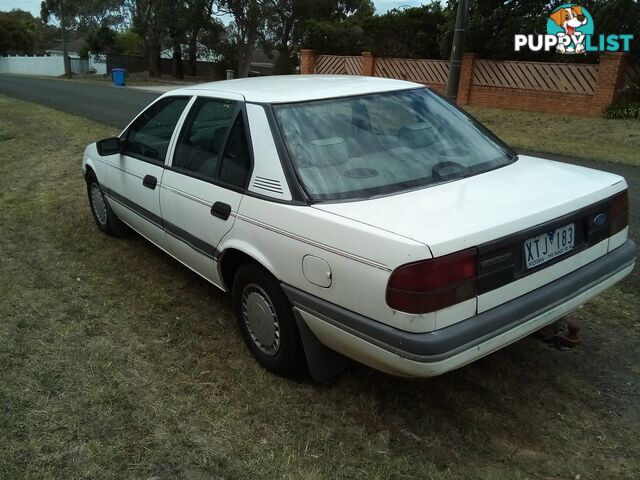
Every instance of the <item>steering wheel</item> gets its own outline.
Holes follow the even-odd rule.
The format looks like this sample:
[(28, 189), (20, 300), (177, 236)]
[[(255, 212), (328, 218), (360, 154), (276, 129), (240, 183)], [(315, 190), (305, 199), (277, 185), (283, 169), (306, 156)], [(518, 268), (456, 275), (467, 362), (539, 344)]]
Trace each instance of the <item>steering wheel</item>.
[(436, 164), (432, 167), (432, 176), (437, 180), (447, 180), (460, 177), (468, 170), (468, 168), (456, 162), (450, 161), (443, 161)]

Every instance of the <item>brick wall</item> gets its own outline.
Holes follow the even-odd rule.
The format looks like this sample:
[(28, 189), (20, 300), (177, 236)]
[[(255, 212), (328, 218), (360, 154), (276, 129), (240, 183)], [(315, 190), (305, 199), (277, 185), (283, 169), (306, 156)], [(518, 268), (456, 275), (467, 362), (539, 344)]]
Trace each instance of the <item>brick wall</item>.
[[(563, 64), (546, 64), (531, 62), (478, 62), (475, 53), (465, 53), (463, 57), (457, 101), (461, 105), (473, 105), (594, 117), (600, 116), (605, 108), (616, 100), (622, 84), (625, 70), (625, 60), (622, 53), (604, 53), (600, 55), (600, 64), (590, 66), (570, 66)], [(416, 78), (415, 72), (420, 72), (418, 64), (411, 68), (412, 60), (398, 59), (403, 62), (393, 74), (376, 69), (376, 59), (370, 52), (362, 52), (362, 75), (371, 76), (377, 74), (397, 78), (405, 78), (425, 84), (443, 95), (447, 86), (443, 83), (434, 83), (424, 78)], [(311, 50), (301, 50), (301, 73), (313, 74), (318, 56)], [(491, 68), (498, 68), (501, 72), (496, 72), (495, 82), (485, 80), (488, 66), (481, 63), (492, 64)], [(505, 82), (504, 71), (514, 71), (513, 79)]]
[[(475, 54), (464, 54), (457, 102), (462, 105), (474, 105), (581, 116), (592, 117), (599, 117), (605, 108), (615, 101), (621, 84), (624, 71), (624, 57), (622, 53), (602, 53), (600, 57), (592, 93), (586, 93), (583, 86), (573, 91), (558, 86), (544, 90), (538, 90), (534, 88), (522, 88), (480, 85), (474, 83), (474, 74), (477, 67)], [(575, 73), (563, 72), (572, 68), (566, 65), (555, 64), (556, 75), (566, 75), (567, 82), (575, 81)], [(538, 70), (531, 70), (527, 75), (535, 76), (550, 75), (550, 70), (541, 66)], [(541, 78), (541, 84), (555, 85), (552, 80)]]
[(300, 66), (300, 74), (315, 74), (315, 69), (316, 55), (314, 51), (309, 49), (301, 49)]
[(479, 86), (475, 85), (471, 88), (468, 100), (463, 103), (459, 101), (460, 105), (472, 105), (521, 110), (583, 116), (600, 116), (594, 114), (593, 99), (592, 95), (573, 94), (557, 92), (551, 92)]

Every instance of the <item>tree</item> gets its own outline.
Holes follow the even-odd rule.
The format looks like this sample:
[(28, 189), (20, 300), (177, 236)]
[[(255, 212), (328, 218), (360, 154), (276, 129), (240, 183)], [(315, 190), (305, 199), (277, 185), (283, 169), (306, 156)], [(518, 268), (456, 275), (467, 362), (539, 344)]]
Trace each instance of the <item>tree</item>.
[(116, 33), (116, 39), (115, 50), (117, 53), (129, 55), (136, 55), (143, 56), (144, 51), (142, 38), (138, 34), (131, 30), (127, 30)]
[(104, 24), (96, 30), (88, 34), (85, 41), (87, 50), (95, 54), (110, 54), (114, 49), (116, 45), (117, 39), (116, 31)]
[(381, 15), (372, 16), (364, 20), (363, 27), (368, 49), (372, 51), (376, 56), (408, 58), (437, 58), (441, 55), (438, 34), (438, 27), (446, 21), (446, 17), (442, 7), (438, 2), (427, 5), (399, 10), (395, 9)]
[(199, 39), (201, 35), (206, 34), (212, 37), (218, 37), (224, 28), (220, 22), (212, 18), (214, 1), (212, 0), (189, 0), (188, 5), (186, 22), (188, 27), (187, 30), (188, 60), (187, 67), (187, 73), (192, 76), (196, 75), (196, 70)]
[(305, 47), (314, 49), (321, 53), (330, 53), (340, 55), (359, 55), (367, 43), (363, 26), (375, 13), (375, 8), (370, 0), (321, 0), (313, 5), (310, 18), (305, 24), (304, 38), (302, 43)]
[(202, 44), (209, 49), (215, 51), (219, 56), (217, 61), (215, 61), (215, 73), (218, 78), (225, 78), (227, 70), (236, 70), (238, 63), (238, 49), (235, 37), (228, 35), (227, 29), (223, 28), (217, 32), (210, 30), (205, 30), (202, 35), (201, 40)]
[(233, 21), (228, 28), (228, 32), (234, 39), (238, 49), (238, 56), (237, 77), (248, 77), (253, 51), (259, 39), (265, 38), (265, 30), (266, 20), (271, 13), (274, 7), (274, 0), (219, 0), (218, 8), (220, 13), (228, 14), (233, 16)]
[(76, 30), (81, 34), (92, 33), (103, 27), (108, 27), (113, 29), (117, 29), (125, 23), (126, 13), (125, 2), (122, 0), (82, 0), (79, 6), (76, 21), (77, 21)]
[(58, 19), (62, 36), (63, 52), (65, 75), (70, 75), (70, 62), (68, 54), (68, 36), (69, 30), (85, 26), (89, 26), (94, 30), (101, 26), (107, 26), (115, 22), (118, 17), (121, 22), (121, 17), (114, 15), (114, 12), (121, 10), (122, 4), (122, 0), (43, 0), (41, 3), (41, 18), (44, 23), (48, 23), (52, 16)]
[(128, 6), (133, 26), (132, 30), (142, 38), (143, 48), (143, 54), (146, 60), (149, 75), (156, 77), (160, 75), (160, 60), (161, 46), (162, 26), (160, 20), (160, 2), (152, 0), (128, 0)]
[(70, 61), (68, 54), (68, 32), (69, 28), (74, 22), (75, 18), (79, 11), (80, 4), (80, 0), (43, 0), (41, 4), (41, 18), (46, 24), (53, 15), (59, 20), (62, 35), (63, 55), (64, 71), (67, 76), (71, 74)]
[(169, 40), (173, 51), (172, 62), (172, 74), (175, 79), (184, 79), (184, 74), (182, 51), (182, 45), (186, 38), (187, 23), (188, 1), (182, 0), (177, 1), (167, 0), (156, 0), (158, 7), (159, 24)]
[(306, 23), (306, 27), (303, 45), (307, 48), (313, 49), (319, 53), (323, 53), (337, 55), (359, 55), (364, 50), (366, 42), (364, 35), (364, 31), (361, 24), (352, 20), (331, 21), (325, 20), (311, 20)]
[(338, 50), (343, 51), (347, 49), (352, 51), (362, 45), (362, 22), (374, 14), (375, 8), (371, 0), (276, 0), (266, 24), (267, 38), (267, 45), (274, 48), (278, 51), (278, 58), (276, 62), (276, 70), (280, 73), (289, 73), (293, 71), (294, 53), (305, 41), (305, 35), (308, 43), (322, 45), (321, 49), (327, 49), (338, 45)]
[(292, 50), (301, 43), (306, 18), (310, 12), (313, 3), (308, 0), (279, 0), (275, 2), (270, 15), (266, 23), (266, 37), (268, 49), (273, 46), (278, 52), (274, 71), (278, 74), (293, 73), (294, 68), (292, 54)]
[[(482, 58), (525, 60), (552, 60), (594, 62), (597, 56), (593, 54), (581, 55), (557, 55), (555, 51), (547, 52), (542, 51), (534, 52), (524, 48), (519, 52), (514, 51), (513, 39), (515, 34), (546, 34), (546, 23), (550, 14), (561, 5), (568, 3), (564, 0), (554, 0), (542, 3), (537, 0), (470, 0), (469, 13), (469, 21), (466, 40), (467, 50), (477, 52)], [(628, 33), (637, 34), (640, 29), (640, 3), (636, 0), (584, 0), (579, 3), (588, 10), (593, 17), (596, 33)], [(444, 58), (448, 57), (455, 20), (455, 1), (450, 1), (443, 11), (445, 18), (439, 29), (440, 54)], [(634, 41), (631, 50), (637, 53), (640, 48)]]
[(0, 12), (0, 55), (4, 56), (9, 55), (22, 55), (35, 53), (42, 36), (42, 28), (38, 19), (34, 18), (29, 12), (18, 10), (14, 10), (10, 12)]

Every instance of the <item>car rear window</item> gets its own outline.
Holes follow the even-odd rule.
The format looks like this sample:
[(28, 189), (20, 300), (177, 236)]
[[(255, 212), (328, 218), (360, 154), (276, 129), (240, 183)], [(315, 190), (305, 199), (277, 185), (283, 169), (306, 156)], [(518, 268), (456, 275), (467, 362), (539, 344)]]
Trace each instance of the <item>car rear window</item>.
[(377, 195), (397, 193), (470, 176), (509, 164), (515, 159), (515, 154), (476, 121), (426, 88), (415, 89), (326, 100), (274, 106), (275, 115), (291, 158), (300, 180), (308, 194), (316, 201), (366, 198)]

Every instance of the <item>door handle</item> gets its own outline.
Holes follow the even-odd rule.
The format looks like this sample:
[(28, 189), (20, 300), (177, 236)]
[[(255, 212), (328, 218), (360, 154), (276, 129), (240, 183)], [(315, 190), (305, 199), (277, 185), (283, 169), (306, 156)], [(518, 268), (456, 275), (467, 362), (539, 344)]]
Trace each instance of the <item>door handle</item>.
[(151, 175), (146, 175), (143, 180), (143, 182), (142, 182), (144, 186), (153, 190), (156, 187), (157, 183), (157, 178)]
[(221, 202), (215, 202), (211, 208), (211, 215), (221, 219), (226, 220), (229, 218), (231, 211), (231, 206), (225, 203)]

